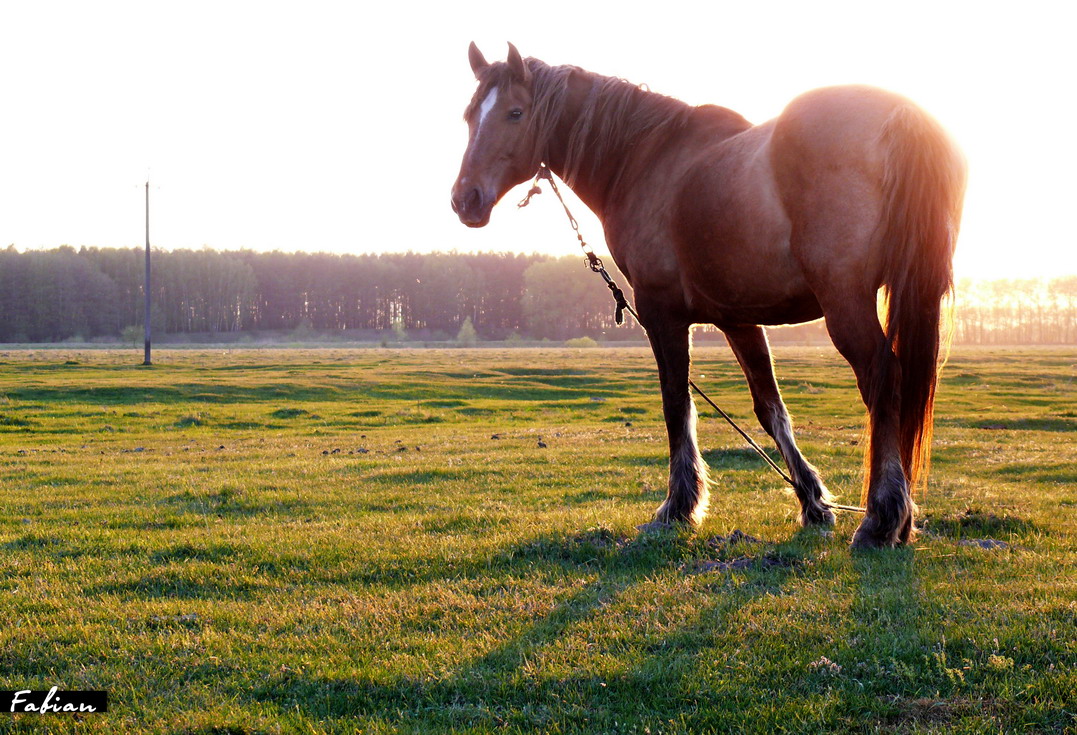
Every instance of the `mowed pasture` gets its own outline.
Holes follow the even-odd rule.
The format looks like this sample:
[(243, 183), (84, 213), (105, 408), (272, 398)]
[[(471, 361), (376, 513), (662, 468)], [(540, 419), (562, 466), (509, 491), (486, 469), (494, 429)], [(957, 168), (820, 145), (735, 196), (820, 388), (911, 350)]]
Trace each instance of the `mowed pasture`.
[[(795, 500), (722, 421), (701, 408), (700, 441), (714, 481), (709, 519), (693, 533), (637, 534), (665, 494), (666, 444), (653, 361), (645, 349), (301, 350), (159, 350), (150, 369), (134, 351), (0, 351), (0, 689), (108, 690), (110, 711), (103, 715), (0, 715), (0, 730), (15, 732), (502, 732), (585, 733), (1073, 731), (1077, 718), (1077, 350), (954, 350), (937, 401), (933, 473), (919, 516), (922, 532), (910, 548), (853, 554), (847, 546), (859, 517), (842, 512), (832, 535), (797, 528)], [(851, 371), (830, 348), (777, 348), (778, 375), (803, 447), (841, 503), (859, 503), (863, 415)], [(743, 377), (727, 349), (698, 349), (692, 375), (762, 442)]]

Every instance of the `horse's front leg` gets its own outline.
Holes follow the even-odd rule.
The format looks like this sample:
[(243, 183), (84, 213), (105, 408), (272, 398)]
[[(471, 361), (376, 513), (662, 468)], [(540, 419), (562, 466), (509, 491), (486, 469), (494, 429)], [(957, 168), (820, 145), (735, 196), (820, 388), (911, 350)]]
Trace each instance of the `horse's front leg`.
[(706, 514), (708, 503), (708, 483), (706, 466), (699, 452), (696, 441), (696, 413), (688, 385), (690, 361), (690, 324), (677, 321), (660, 312), (656, 315), (641, 307), (641, 312), (658, 367), (670, 455), (668, 492), (665, 500), (657, 510), (652, 522), (640, 528), (646, 529), (678, 523), (699, 524)]

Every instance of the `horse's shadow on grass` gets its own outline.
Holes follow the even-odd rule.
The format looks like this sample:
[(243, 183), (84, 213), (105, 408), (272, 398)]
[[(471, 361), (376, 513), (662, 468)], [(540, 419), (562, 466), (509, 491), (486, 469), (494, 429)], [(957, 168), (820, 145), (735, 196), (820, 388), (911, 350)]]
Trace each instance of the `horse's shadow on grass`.
[(862, 720), (875, 722), (886, 730), (905, 731), (933, 721), (929, 717), (922, 723), (917, 718), (930, 712), (917, 713), (901, 709), (910, 689), (910, 677), (915, 676), (922, 687), (925, 679), (941, 698), (946, 696), (949, 686), (925, 660), (932, 649), (933, 632), (924, 622), (932, 616), (925, 613), (925, 601), (918, 574), (914, 548), (907, 546), (902, 548), (857, 550), (852, 556), (853, 592), (848, 625), (835, 636), (829, 656), (844, 674), (844, 678), (830, 677), (830, 685), (842, 691), (841, 696), (850, 702), (849, 712)]
[[(786, 544), (770, 544), (742, 535), (716, 539), (675, 532), (626, 537), (608, 529), (593, 529), (572, 535), (548, 534), (504, 548), (475, 567), (476, 575), (489, 575), (492, 568), (515, 574), (586, 574), (589, 580), (549, 610), (534, 617), (521, 632), (462, 664), (448, 677), (368, 677), (364, 679), (314, 677), (298, 672), (275, 672), (250, 692), (258, 702), (271, 702), (282, 711), (299, 711), (311, 719), (368, 718), (387, 724), (398, 723), (416, 731), (513, 726), (541, 730), (557, 723), (569, 729), (601, 730), (626, 716), (661, 722), (697, 710), (690, 671), (713, 643), (712, 627), (759, 596), (778, 593), (798, 571), (804, 556), (826, 541), (798, 536)], [(570, 635), (588, 636), (573, 630), (601, 618), (636, 585), (668, 573), (696, 574), (700, 559), (713, 555), (750, 562), (734, 568), (748, 579), (734, 601), (721, 601), (721, 593), (686, 626), (641, 642), (635, 625), (622, 630), (628, 645), (647, 652), (639, 666), (607, 675), (579, 669), (567, 675), (529, 673), (529, 663)], [(707, 572), (717, 585), (730, 576)]]

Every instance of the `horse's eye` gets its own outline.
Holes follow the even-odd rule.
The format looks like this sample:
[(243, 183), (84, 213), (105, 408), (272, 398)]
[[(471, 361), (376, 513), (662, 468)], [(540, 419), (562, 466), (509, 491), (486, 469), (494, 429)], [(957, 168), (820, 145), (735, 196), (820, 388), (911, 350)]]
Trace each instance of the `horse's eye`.
[(517, 121), (521, 119), (523, 115), (523, 111), (518, 108), (509, 111), (509, 119), (512, 121)]

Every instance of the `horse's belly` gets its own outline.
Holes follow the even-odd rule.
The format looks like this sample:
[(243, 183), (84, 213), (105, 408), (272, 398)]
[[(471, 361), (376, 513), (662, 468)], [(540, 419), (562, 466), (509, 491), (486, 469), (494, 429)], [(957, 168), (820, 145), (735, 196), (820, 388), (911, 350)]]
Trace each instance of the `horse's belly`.
[(686, 284), (686, 301), (695, 322), (715, 324), (719, 326), (797, 324), (815, 320), (822, 316), (822, 309), (813, 294), (807, 290), (797, 293), (781, 292), (751, 293), (739, 288), (715, 288), (701, 287), (698, 282)]
[(821, 316), (821, 310), (790, 247), (791, 225), (781, 203), (766, 150), (770, 125), (756, 128), (724, 143), (702, 159), (687, 175), (680, 190), (672, 226), (686, 303), (700, 321), (731, 324), (780, 324), (810, 321)]
[(677, 249), (682, 268), (682, 284), (689, 307), (704, 316), (706, 321), (742, 324), (781, 324), (808, 321), (820, 317), (820, 308), (790, 247), (790, 231), (782, 213), (766, 206), (761, 197), (749, 208), (730, 206), (719, 209), (702, 206), (694, 217), (686, 217), (679, 236)]

